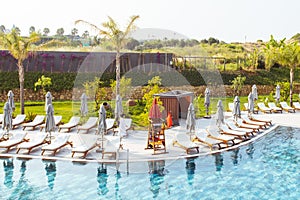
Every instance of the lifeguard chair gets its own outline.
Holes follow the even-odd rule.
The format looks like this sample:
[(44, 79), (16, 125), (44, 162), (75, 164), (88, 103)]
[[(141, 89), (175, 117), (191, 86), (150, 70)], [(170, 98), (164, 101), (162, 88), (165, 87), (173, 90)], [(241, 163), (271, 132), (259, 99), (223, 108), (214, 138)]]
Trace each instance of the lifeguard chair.
[(165, 131), (165, 124), (159, 119), (149, 119), (150, 122), (148, 130), (148, 134), (147, 145), (146, 149), (153, 149), (154, 153), (152, 154), (166, 153), (165, 134), (164, 129)]
[(159, 109), (159, 107), (157, 103), (157, 99), (155, 98), (154, 97), (152, 105), (149, 112), (149, 124), (147, 141), (147, 145), (145, 149), (153, 149), (154, 151), (153, 155), (154, 154), (157, 154), (157, 151), (160, 151), (160, 153), (166, 153), (165, 134), (164, 129), (165, 131), (165, 124), (164, 124), (162, 119), (162, 115)]

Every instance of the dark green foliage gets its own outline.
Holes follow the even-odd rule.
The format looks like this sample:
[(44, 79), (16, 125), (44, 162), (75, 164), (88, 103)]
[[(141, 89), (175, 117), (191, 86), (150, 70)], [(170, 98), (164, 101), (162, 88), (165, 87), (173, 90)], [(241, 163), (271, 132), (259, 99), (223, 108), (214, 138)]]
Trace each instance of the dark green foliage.
[[(155, 76), (160, 76), (162, 80), (162, 85), (167, 87), (170, 86), (177, 86), (188, 85), (197, 86), (210, 84), (215, 85), (223, 84), (226, 85), (231, 85), (232, 80), (239, 75), (245, 76), (246, 78), (245, 85), (250, 85), (254, 84), (261, 85), (273, 85), (277, 82), (289, 82), (289, 68), (279, 67), (281, 68), (273, 68), (269, 71), (263, 70), (256, 70), (256, 72), (236, 71), (214, 71), (204, 70), (198, 71), (193, 69), (189, 70), (175, 71), (158, 72), (146, 73), (141, 71), (132, 73), (126, 73), (125, 78), (132, 78), (132, 86), (144, 86)], [(103, 87), (110, 87), (111, 80), (115, 80), (115, 73), (106, 73), (102, 74), (88, 73), (57, 73), (29, 72), (25, 72), (25, 89), (34, 89), (34, 83), (43, 75), (51, 78), (52, 84), (48, 90), (57, 91), (70, 90), (74, 87), (83, 87), (82, 84), (89, 80), (94, 80), (94, 76), (100, 77), (100, 80), (103, 81)], [(19, 88), (19, 84), (18, 71), (12, 72), (0, 72), (0, 92), (7, 91), (15, 88)], [(300, 69), (295, 69), (295, 83), (300, 82)]]

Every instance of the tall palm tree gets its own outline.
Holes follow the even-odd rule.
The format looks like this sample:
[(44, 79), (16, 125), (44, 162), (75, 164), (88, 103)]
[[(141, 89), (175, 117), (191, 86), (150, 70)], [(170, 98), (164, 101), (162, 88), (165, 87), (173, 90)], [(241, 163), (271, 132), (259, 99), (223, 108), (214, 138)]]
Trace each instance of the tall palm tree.
[(49, 32), (50, 34), (50, 29), (49, 28), (44, 28), (44, 30), (43, 28), (44, 36), (48, 36)]
[(112, 44), (116, 51), (116, 96), (120, 94), (120, 52), (122, 48), (126, 45), (129, 34), (135, 29), (135, 27), (134, 22), (140, 17), (137, 15), (133, 15), (135, 16), (131, 16), (129, 22), (126, 27), (124, 31), (122, 31), (118, 25), (112, 18), (108, 16), (108, 21), (103, 23), (102, 24), (102, 29), (98, 27), (95, 25), (83, 20), (79, 20), (75, 21), (75, 24), (82, 23), (88, 25), (93, 29), (97, 31), (99, 35), (101, 35), (110, 40)]
[(10, 53), (17, 61), (18, 71), (19, 75), (20, 93), (21, 114), (24, 114), (24, 70), (23, 61), (27, 58), (28, 58), (30, 51), (31, 48), (34, 43), (40, 40), (40, 36), (36, 32), (32, 32), (29, 37), (25, 38), (20, 36), (20, 33), (16, 28), (12, 29), (10, 33), (4, 34), (5, 33), (0, 34), (0, 41), (4, 47), (5, 48), (7, 48)]
[(292, 105), (293, 99), (292, 100), (293, 90), (293, 86), (294, 74), (295, 68), (300, 66), (300, 47), (297, 41), (296, 42), (288, 43), (283, 39), (278, 42), (271, 35), (271, 40), (267, 43), (265, 48), (266, 66), (268, 69), (271, 67), (276, 63), (280, 64), (281, 65), (290, 69), (290, 105)]

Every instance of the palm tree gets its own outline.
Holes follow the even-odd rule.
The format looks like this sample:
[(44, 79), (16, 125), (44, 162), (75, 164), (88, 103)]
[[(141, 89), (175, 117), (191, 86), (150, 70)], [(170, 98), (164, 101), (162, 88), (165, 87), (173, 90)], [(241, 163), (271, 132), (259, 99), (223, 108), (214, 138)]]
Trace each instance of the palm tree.
[(118, 25), (112, 18), (108, 16), (109, 21), (102, 23), (103, 30), (95, 25), (83, 20), (78, 20), (74, 23), (76, 24), (81, 23), (91, 26), (91, 28), (97, 31), (99, 35), (103, 35), (104, 37), (109, 39), (112, 43), (112, 44), (116, 51), (116, 96), (120, 94), (120, 52), (122, 48), (126, 45), (128, 36), (135, 28), (134, 22), (140, 17), (137, 15), (133, 15), (135, 16), (131, 16), (129, 22), (124, 31), (121, 30)]
[(0, 28), (0, 32), (4, 33), (6, 30), (5, 26), (3, 25), (1, 25)]
[(50, 29), (49, 28), (44, 28), (44, 30), (43, 28), (44, 36), (48, 36), (49, 32), (50, 34)]
[(40, 40), (40, 35), (35, 32), (32, 32), (29, 37), (25, 38), (20, 36), (20, 32), (15, 28), (13, 28), (10, 33), (4, 34), (5, 33), (0, 34), (0, 40), (4, 46), (4, 48), (7, 48), (10, 53), (17, 61), (18, 71), (19, 75), (20, 93), (21, 114), (24, 114), (24, 72), (23, 61), (27, 58), (28, 58), (30, 51), (30, 49), (34, 43)]
[(276, 63), (280, 64), (281, 65), (290, 69), (290, 104), (291, 106), (293, 101), (292, 97), (293, 93), (293, 88), (294, 72), (296, 67), (300, 66), (300, 47), (297, 41), (296, 42), (288, 43), (283, 39), (278, 42), (274, 39), (272, 35), (270, 41), (266, 44), (265, 51), (265, 57), (266, 61), (265, 61), (267, 69), (269, 69)]
[(29, 29), (29, 34), (34, 33), (32, 32), (36, 32), (35, 29), (34, 25), (33, 27), (32, 25)]
[(62, 37), (64, 33), (64, 29), (63, 28), (59, 28), (59, 30), (58, 28), (56, 32), (57, 36)]

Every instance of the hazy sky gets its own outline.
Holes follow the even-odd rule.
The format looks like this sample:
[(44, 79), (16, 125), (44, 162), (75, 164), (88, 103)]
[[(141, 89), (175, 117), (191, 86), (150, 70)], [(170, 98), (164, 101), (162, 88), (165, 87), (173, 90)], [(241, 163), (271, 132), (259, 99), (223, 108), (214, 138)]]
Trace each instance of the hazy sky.
[(272, 33), (276, 39), (289, 38), (300, 32), (300, 19), (299, 21), (300, 4), (300, 0), (146, 0), (87, 0), (81, 1), (73, 0), (51, 0), (47, 1), (33, 0), (13, 0), (1, 2), (0, 20), (0, 24), (9, 29), (14, 25), (20, 28), (22, 35), (27, 35), (29, 31), (29, 27), (33, 26), (38, 30), (42, 30), (46, 27), (50, 29), (50, 35), (55, 35), (57, 28), (64, 28), (66, 34), (71, 33), (71, 28), (77, 28), (81, 34), (86, 29), (92, 34), (88, 27), (80, 26), (74, 24), (75, 20), (82, 19), (90, 22), (96, 25), (100, 26), (102, 22), (107, 21), (107, 16), (110, 16), (118, 22), (124, 27), (131, 15), (140, 15), (140, 19), (135, 24), (141, 28), (155, 28), (172, 30), (194, 39), (200, 40), (206, 38), (213, 37), (226, 42), (251, 42), (260, 39), (268, 41)]

